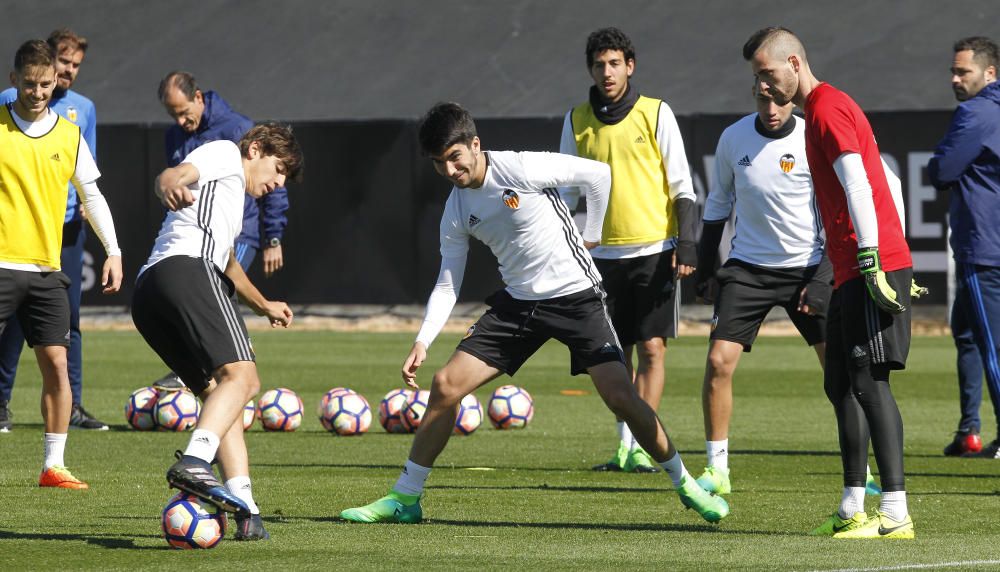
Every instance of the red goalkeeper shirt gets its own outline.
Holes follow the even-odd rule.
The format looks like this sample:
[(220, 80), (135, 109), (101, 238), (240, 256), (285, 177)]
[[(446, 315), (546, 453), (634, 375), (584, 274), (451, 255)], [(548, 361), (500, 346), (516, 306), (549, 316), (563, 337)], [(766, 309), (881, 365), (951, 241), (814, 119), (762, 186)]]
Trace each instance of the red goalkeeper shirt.
[(883, 269), (888, 272), (913, 266), (910, 253), (888, 185), (878, 148), (870, 125), (862, 110), (847, 94), (826, 83), (822, 83), (808, 95), (805, 107), (806, 129), (806, 153), (827, 238), (827, 254), (834, 268), (835, 288), (860, 275), (856, 256), (858, 248), (856, 235), (849, 213), (845, 192), (833, 168), (834, 161), (844, 153), (860, 153), (872, 189), (878, 227), (878, 248)]

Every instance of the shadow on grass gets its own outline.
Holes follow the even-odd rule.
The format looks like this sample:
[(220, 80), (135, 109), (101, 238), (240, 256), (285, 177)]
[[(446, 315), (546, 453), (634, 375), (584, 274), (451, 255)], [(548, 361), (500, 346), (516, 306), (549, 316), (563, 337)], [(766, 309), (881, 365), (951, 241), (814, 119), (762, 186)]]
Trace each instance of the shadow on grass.
[(614, 493), (662, 493), (668, 490), (669, 481), (666, 481), (664, 487), (614, 487), (592, 486), (555, 486), (546, 484), (534, 485), (479, 486), (465, 485), (456, 486), (452, 485), (429, 485), (427, 489), (444, 490), (497, 490), (510, 491), (527, 490), (573, 492)]
[[(736, 529), (726, 529), (717, 525), (703, 524), (639, 523), (547, 522), (521, 522), (433, 519), (426, 519), (420, 524), (463, 527), (540, 529), (545, 530), (587, 530), (629, 532), (689, 532), (750, 535), (783, 536), (795, 536), (798, 534), (781, 531), (771, 531)], [(341, 523), (347, 525), (358, 525), (336, 516), (316, 517), (302, 516), (300, 517), (284, 517), (289, 520), (305, 520), (315, 522)]]
[[(481, 470), (531, 472), (560, 472), (567, 473), (580, 472), (589, 473), (594, 472), (588, 467), (578, 467), (574, 468), (566, 466), (554, 467), (531, 467), (503, 466), (485, 467), (481, 465), (442, 465), (434, 467), (435, 471), (452, 470), (470, 470), (474, 471)], [(334, 468), (357, 469), (389, 469), (400, 470), (403, 464), (394, 464), (390, 465), (382, 464), (340, 463), (260, 463), (252, 462), (252, 467), (286, 468), (290, 467), (301, 468), (316, 468), (329, 469)]]
[[(90, 544), (110, 549), (161, 550), (175, 550), (169, 546), (137, 546), (132, 539), (115, 536), (102, 536), (89, 534), (30, 533), (5, 530), (0, 530), (0, 541), (7, 540), (34, 540), (57, 541), (83, 541)], [(160, 538), (152, 535), (134, 535), (140, 538)]]

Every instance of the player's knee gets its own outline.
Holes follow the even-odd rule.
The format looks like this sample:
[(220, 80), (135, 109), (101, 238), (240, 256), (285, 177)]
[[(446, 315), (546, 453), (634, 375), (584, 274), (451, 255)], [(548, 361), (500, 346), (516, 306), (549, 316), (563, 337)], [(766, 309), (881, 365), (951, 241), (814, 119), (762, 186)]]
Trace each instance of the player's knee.
[(711, 375), (713, 385), (720, 383), (724, 380), (729, 381), (735, 369), (736, 362), (729, 357), (725, 352), (717, 349), (713, 349), (709, 352), (707, 360)]
[(617, 416), (623, 418), (629, 417), (629, 414), (632, 410), (641, 400), (632, 384), (620, 384), (606, 390), (602, 395), (602, 397), (607, 407)]
[(661, 363), (666, 352), (666, 342), (664, 338), (656, 337), (651, 339), (642, 341), (636, 344), (638, 358), (648, 364)]
[(437, 407), (453, 407), (461, 401), (464, 395), (455, 379), (445, 369), (437, 372), (434, 376), (431, 389), (430, 403)]

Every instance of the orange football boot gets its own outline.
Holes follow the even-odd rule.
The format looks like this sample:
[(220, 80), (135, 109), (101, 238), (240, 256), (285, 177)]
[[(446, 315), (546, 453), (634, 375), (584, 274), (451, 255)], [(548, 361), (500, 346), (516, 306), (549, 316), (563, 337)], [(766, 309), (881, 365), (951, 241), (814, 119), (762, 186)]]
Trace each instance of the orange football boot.
[(88, 489), (89, 485), (73, 476), (69, 470), (63, 466), (54, 466), (42, 472), (39, 479), (39, 487), (52, 487), (74, 489)]

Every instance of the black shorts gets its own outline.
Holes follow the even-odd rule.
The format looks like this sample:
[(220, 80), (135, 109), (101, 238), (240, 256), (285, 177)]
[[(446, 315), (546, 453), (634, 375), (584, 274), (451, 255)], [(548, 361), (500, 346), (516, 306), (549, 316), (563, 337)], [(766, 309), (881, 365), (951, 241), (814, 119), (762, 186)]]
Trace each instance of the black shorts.
[(825, 341), (827, 304), (822, 303), (815, 315), (808, 315), (798, 311), (799, 299), (803, 288), (811, 285), (825, 287), (828, 291), (832, 275), (832, 267), (816, 265), (802, 268), (776, 269), (761, 267), (736, 259), (731, 259), (715, 274), (720, 288), (716, 302), (710, 338), (742, 344), (745, 352), (749, 352), (765, 318), (773, 307), (782, 307), (807, 344), (811, 346)]
[(912, 267), (886, 273), (887, 282), (896, 290), (899, 301), (908, 309), (900, 314), (890, 314), (879, 309), (867, 291), (864, 279), (860, 277), (847, 281), (834, 291), (831, 301), (827, 325), (827, 347), (826, 360), (828, 369), (834, 360), (857, 369), (875, 365), (886, 365), (891, 369), (904, 369), (909, 350), (911, 335), (911, 310), (910, 287), (912, 276)]
[(208, 381), (220, 366), (241, 361), (254, 361), (254, 356), (245, 324), (237, 308), (234, 284), (209, 260), (184, 256), (172, 256), (161, 261), (146, 270), (138, 279), (132, 301), (132, 316), (137, 329), (150, 346), (196, 395), (208, 387)]
[(601, 293), (591, 288), (577, 293), (545, 300), (531, 301), (514, 299), (505, 289), (494, 293), (485, 301), (491, 307), (469, 330), (464, 339), (458, 344), (457, 349), (474, 356), (512, 377), (523, 363), (551, 338), (557, 339), (571, 350), (571, 375), (584, 373), (593, 366), (612, 361), (624, 363), (623, 353), (608, 315)]
[(674, 250), (670, 250), (648, 256), (620, 259), (593, 259), (603, 279), (603, 287), (607, 295), (606, 304), (621, 343), (626, 346), (645, 340), (676, 337), (679, 312), (679, 296), (675, 296), (675, 285), (672, 261)]
[(70, 305), (67, 291), (70, 285), (70, 280), (67, 275), (60, 271), (42, 272), (15, 270), (0, 268), (0, 334), (5, 328), (7, 320), (16, 315), (29, 346), (61, 346), (68, 347), (70, 343)]

